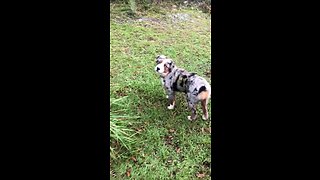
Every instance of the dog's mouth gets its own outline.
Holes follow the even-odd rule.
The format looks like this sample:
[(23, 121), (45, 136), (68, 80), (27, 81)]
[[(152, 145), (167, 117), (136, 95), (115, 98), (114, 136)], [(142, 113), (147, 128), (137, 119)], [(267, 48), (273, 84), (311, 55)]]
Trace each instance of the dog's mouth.
[(164, 69), (160, 71), (160, 68), (156, 66), (155, 69), (155, 70), (159, 75), (160, 73), (160, 76), (164, 77), (168, 75), (169, 73), (170, 72), (168, 67), (166, 66), (164, 66)]
[(169, 74), (167, 73), (160, 73), (159, 72), (160, 76), (165, 77)]
[(162, 77), (166, 77), (168, 74), (168, 72), (159, 72), (157, 71), (158, 74)]

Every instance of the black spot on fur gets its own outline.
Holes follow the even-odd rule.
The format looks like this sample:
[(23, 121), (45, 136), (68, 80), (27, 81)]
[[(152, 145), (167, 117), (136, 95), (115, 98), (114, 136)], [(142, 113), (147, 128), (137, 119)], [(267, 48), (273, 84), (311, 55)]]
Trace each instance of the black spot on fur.
[(183, 79), (181, 81), (181, 85), (180, 83), (181, 87), (183, 87), (187, 85), (187, 80), (188, 80), (186, 75), (183, 75), (182, 77)]
[(177, 83), (175, 82), (174, 81), (172, 88), (174, 91), (178, 91), (177, 87)]
[(201, 92), (206, 90), (206, 87), (205, 86), (201, 86), (198, 93), (200, 94)]
[(196, 87), (193, 91), (194, 92), (198, 91)]
[(173, 83), (173, 87), (171, 88), (175, 91), (178, 91), (177, 85), (180, 75), (177, 76), (179, 77), (177, 77), (175, 82)]
[(184, 80), (181, 80), (180, 85), (182, 87), (184, 87)]

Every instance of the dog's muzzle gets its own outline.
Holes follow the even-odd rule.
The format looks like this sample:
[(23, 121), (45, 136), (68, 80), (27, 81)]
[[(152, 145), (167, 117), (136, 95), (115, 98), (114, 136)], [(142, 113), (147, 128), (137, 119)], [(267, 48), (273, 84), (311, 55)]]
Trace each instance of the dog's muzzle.
[(160, 68), (157, 66), (155, 67), (155, 71), (159, 73)]

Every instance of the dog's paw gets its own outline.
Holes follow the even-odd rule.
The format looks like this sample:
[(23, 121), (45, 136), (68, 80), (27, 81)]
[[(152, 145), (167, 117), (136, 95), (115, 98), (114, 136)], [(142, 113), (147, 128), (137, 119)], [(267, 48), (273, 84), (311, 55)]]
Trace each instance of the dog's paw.
[(191, 116), (187, 116), (188, 120), (192, 121), (192, 120)]
[(205, 120), (206, 120), (208, 119), (209, 118), (204, 115), (202, 115), (202, 119)]
[(169, 97), (167, 94), (166, 96), (167, 100)]
[(171, 104), (166, 108), (170, 109), (174, 109), (174, 105), (171, 105)]

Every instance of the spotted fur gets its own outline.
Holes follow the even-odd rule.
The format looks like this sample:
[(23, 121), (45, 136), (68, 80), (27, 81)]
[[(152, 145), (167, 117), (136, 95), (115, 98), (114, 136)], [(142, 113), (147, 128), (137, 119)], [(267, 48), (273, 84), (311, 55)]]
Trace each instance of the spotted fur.
[(163, 85), (169, 101), (168, 109), (173, 109), (175, 105), (175, 92), (181, 92), (185, 93), (189, 109), (192, 111), (191, 116), (187, 116), (189, 120), (195, 120), (197, 115), (196, 112), (196, 106), (198, 102), (201, 102), (203, 113), (202, 117), (204, 120), (208, 119), (208, 110), (207, 105), (211, 95), (211, 88), (209, 83), (203, 78), (199, 76), (195, 73), (191, 73), (181, 68), (176, 67), (176, 66), (172, 59), (170, 59), (163, 55), (156, 56), (156, 64), (155, 70), (160, 76), (161, 81)]

